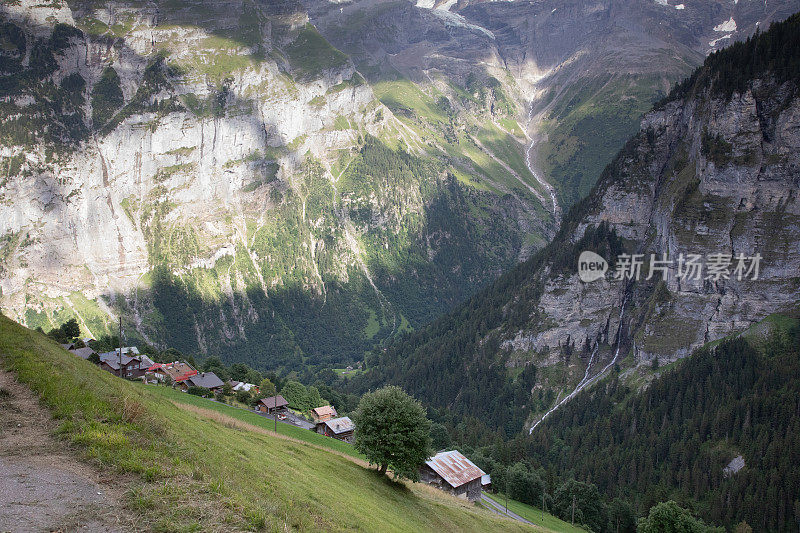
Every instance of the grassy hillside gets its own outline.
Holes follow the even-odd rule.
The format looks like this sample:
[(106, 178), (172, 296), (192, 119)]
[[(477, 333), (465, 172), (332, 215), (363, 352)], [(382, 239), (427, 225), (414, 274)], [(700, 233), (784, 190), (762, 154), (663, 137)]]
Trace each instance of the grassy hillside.
[(567, 533), (584, 533), (586, 530), (580, 527), (572, 525), (548, 513), (542, 513), (541, 509), (526, 504), (512, 499), (507, 500), (503, 494), (498, 493), (489, 495), (490, 499), (502, 506), (507, 506), (508, 510), (535, 524), (560, 532)]
[[(168, 387), (146, 385), (142, 385), (148, 393), (165, 398), (173, 402), (195, 407), (220, 413), (225, 416), (268, 431), (272, 433), (275, 426), (273, 420), (244, 409), (235, 407), (209, 399), (184, 393)], [(329, 449), (335, 452), (353, 457), (357, 459), (364, 459), (363, 455), (356, 451), (351, 444), (327, 437), (318, 434), (283, 422), (278, 422), (277, 429), (278, 434), (300, 441), (307, 442), (315, 446)], [(215, 416), (209, 412), (208, 416)]]
[(283, 435), (278, 436), (220, 408), (212, 409), (171, 400), (169, 393), (156, 393), (153, 388), (125, 382), (64, 351), (51, 340), (0, 315), (0, 361), (3, 367), (12, 371), (37, 394), (59, 422), (57, 433), (88, 461), (131, 481), (124, 499), (126, 506), (141, 519), (140, 525), (156, 531), (286, 530), (445, 531), (510, 531), (526, 529), (520, 524), (503, 519), (424, 485), (392, 482), (378, 476), (359, 460)]
[(562, 205), (569, 206), (588, 194), (603, 170), (629, 137), (638, 132), (640, 118), (664, 92), (672, 81), (663, 76), (623, 75), (612, 75), (583, 80), (580, 84), (568, 85), (558, 102), (546, 116), (543, 125), (544, 138), (537, 148), (537, 162), (556, 188)]

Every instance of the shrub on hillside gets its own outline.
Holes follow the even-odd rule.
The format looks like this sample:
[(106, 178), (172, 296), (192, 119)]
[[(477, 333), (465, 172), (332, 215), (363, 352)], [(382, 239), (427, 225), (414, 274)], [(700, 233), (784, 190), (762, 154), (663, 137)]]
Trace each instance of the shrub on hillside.
[(195, 386), (192, 386), (187, 389), (187, 393), (190, 394), (202, 397), (207, 397), (211, 395), (211, 391), (207, 388)]

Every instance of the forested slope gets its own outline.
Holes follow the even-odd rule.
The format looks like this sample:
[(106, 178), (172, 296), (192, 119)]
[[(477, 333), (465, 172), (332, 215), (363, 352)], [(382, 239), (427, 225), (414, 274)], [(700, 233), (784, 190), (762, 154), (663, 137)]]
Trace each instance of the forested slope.
[[(592, 390), (583, 393), (551, 416), (529, 439), (528, 454), (548, 469), (594, 483), (610, 497), (620, 496), (632, 502), (642, 512), (658, 501), (671, 499), (696, 510), (713, 523), (733, 526), (744, 520), (756, 531), (796, 531), (800, 523), (800, 328), (797, 321), (778, 317), (762, 328), (769, 332), (726, 340), (715, 347), (706, 347), (664, 372), (640, 393), (617, 375)], [(725, 468), (740, 455), (744, 460), (740, 470)]]

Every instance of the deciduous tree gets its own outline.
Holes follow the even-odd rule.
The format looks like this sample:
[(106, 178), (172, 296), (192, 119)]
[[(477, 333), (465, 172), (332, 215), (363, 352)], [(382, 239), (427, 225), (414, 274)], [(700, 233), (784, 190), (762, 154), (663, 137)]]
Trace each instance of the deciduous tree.
[(428, 456), (430, 445), (430, 422), (421, 403), (396, 386), (388, 386), (374, 392), (364, 394), (353, 417), (356, 427), (356, 448), (367, 457), (370, 463), (378, 466), (378, 471), (383, 475), (390, 467), (396, 477), (402, 477), (414, 480), (418, 479), (418, 469)]

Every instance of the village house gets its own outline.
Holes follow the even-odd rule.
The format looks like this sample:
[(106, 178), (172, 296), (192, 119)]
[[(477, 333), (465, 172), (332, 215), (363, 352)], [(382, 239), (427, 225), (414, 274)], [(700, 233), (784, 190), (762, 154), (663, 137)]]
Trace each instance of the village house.
[(491, 476), (488, 474), (486, 474), (482, 476), (481, 481), (481, 485), (482, 491), (486, 492), (490, 492), (492, 489)]
[[(129, 379), (137, 379), (145, 376), (148, 368), (153, 365), (153, 361), (145, 355), (139, 355), (136, 347), (129, 347), (126, 355), (124, 350), (121, 358), (118, 350), (99, 354), (101, 368), (120, 376), (119, 368), (121, 363), (123, 370), (122, 377)], [(89, 357), (93, 351), (88, 351), (85, 359)], [(90, 348), (79, 350), (92, 350)], [(73, 352), (78, 352), (74, 349)]]
[(179, 361), (169, 363), (157, 363), (150, 366), (147, 370), (149, 380), (154, 380), (160, 382), (167, 381), (168, 377), (174, 383), (179, 383), (187, 379), (198, 372), (187, 363)]
[(316, 424), (330, 420), (338, 416), (336, 411), (331, 405), (325, 405), (327, 406), (318, 407), (311, 410), (313, 420)]
[(258, 405), (259, 412), (269, 414), (285, 412), (288, 408), (288, 402), (280, 395), (279, 395), (261, 399)]
[(452, 494), (473, 501), (480, 500), (482, 488), (482, 479), (485, 473), (457, 450), (440, 452), (426, 461), (424, 465), (419, 468), (420, 480)]
[(97, 353), (90, 346), (86, 346), (79, 348), (74, 347), (74, 345), (62, 345), (62, 346), (72, 353), (82, 358), (82, 359), (87, 360), (92, 354)]
[(234, 380), (229, 380), (228, 383), (231, 387), (234, 392), (239, 392), (237, 391), (243, 390), (247, 392), (252, 392), (259, 393), (259, 387), (254, 384), (242, 382)]
[(315, 429), (317, 433), (350, 443), (354, 442), (354, 436), (355, 426), (349, 417), (345, 416), (318, 423)]
[(205, 388), (215, 393), (221, 391), (224, 386), (224, 382), (215, 374), (212, 372), (202, 372), (204, 373), (195, 374), (180, 382), (179, 387), (184, 391), (188, 390), (191, 386)]
[(113, 374), (126, 379), (136, 379), (143, 376), (144, 372), (141, 368), (141, 359), (123, 355), (121, 358), (117, 352), (107, 352), (99, 355), (100, 359), (100, 367), (105, 370)]

